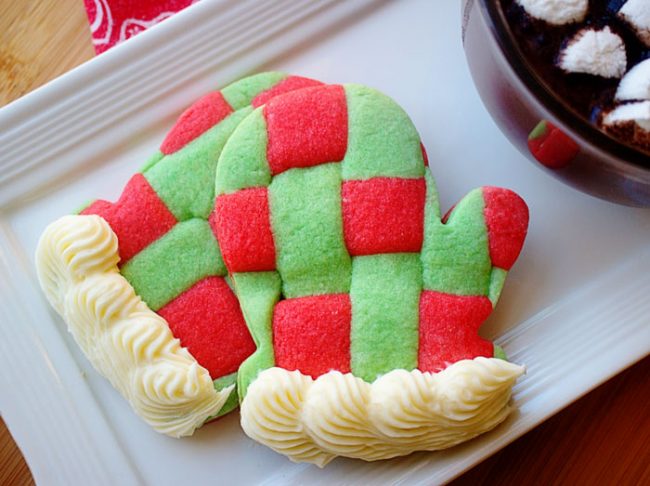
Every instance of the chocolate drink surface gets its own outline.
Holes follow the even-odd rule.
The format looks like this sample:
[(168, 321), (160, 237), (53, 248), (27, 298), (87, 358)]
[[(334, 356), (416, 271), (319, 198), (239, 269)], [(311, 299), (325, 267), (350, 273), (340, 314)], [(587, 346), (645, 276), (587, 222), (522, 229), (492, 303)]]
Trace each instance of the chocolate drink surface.
[[(576, 113), (620, 141), (650, 152), (650, 69), (638, 70), (633, 83), (642, 85), (633, 90), (633, 95), (626, 95), (621, 85), (630, 73), (633, 68), (650, 63), (650, 49), (647, 32), (643, 27), (650, 14), (650, 2), (643, 0), (591, 0), (501, 0), (501, 6), (510, 30), (529, 64), (546, 87), (560, 98)], [(579, 9), (563, 18), (557, 13), (572, 8)]]

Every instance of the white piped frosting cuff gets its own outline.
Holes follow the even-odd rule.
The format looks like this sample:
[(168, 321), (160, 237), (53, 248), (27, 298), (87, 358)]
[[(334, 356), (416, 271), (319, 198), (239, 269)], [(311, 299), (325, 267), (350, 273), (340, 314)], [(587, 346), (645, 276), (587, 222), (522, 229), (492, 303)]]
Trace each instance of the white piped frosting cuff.
[(107, 223), (98, 216), (65, 216), (49, 225), (41, 236), (36, 253), (36, 267), (40, 283), (49, 301), (66, 322), (69, 330), (91, 363), (130, 403), (136, 413), (159, 432), (175, 437), (190, 435), (210, 417), (218, 413), (234, 389), (234, 384), (217, 392), (210, 375), (180, 343), (172, 334), (166, 321), (151, 310), (136, 294), (132, 286), (119, 272), (117, 265), (119, 260), (117, 238)]
[(424, 373), (420, 371), (393, 370), (370, 384), (351, 374), (332, 371), (315, 379), (298, 372), (275, 367), (262, 371), (248, 389), (241, 406), (241, 425), (248, 436), (297, 462), (309, 462), (322, 467), (339, 455), (371, 461), (406, 455), (416, 451), (430, 451), (448, 448), (492, 429), (506, 418), (511, 409), (509, 403), (513, 384), (525, 371), (523, 367), (500, 359), (480, 357), (455, 363), (439, 373)]

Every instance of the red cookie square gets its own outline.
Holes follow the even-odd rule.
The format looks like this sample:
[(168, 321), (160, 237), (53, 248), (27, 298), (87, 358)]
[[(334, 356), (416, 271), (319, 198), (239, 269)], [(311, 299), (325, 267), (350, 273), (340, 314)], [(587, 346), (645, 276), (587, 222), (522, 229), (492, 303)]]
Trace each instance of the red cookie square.
[(114, 203), (101, 200), (97, 200), (79, 214), (85, 215), (96, 214), (105, 219), (118, 238), (120, 265), (124, 264), (147, 246), (170, 230), (177, 223), (176, 219), (156, 193), (142, 174), (135, 174), (126, 185), (118, 201)]
[(179, 118), (177, 122), (167, 135), (160, 147), (160, 151), (164, 154), (167, 155), (177, 151), (228, 116), (233, 110), (221, 93), (217, 91), (208, 94), (199, 99), (184, 112)]
[(315, 378), (334, 369), (344, 373), (350, 372), (350, 346), (351, 302), (348, 294), (329, 294), (325, 295), (295, 298), (281, 301), (274, 308), (273, 325), (273, 343), (275, 354), (276, 365), (289, 370), (298, 370)]
[(424, 230), (424, 207), (426, 191), (424, 179), (378, 178), (373, 179), (344, 181), (342, 187), (342, 207), (345, 243), (351, 256), (405, 252), (419, 252), (422, 246)]
[(485, 296), (467, 296), (455, 295), (432, 291), (423, 291), (420, 298), (419, 313), (420, 313), (419, 334), (418, 368), (422, 371), (438, 372), (455, 362), (464, 359), (471, 359), (479, 356), (492, 357), (494, 352), (493, 343), (479, 337), (478, 329), (491, 313), (492, 305), (489, 299)]
[(516, 260), (522, 248), (527, 232), (529, 213), (528, 207), (521, 197), (508, 189), (493, 187), (483, 187), (483, 197), (485, 202), (484, 215), (488, 233), (490, 257), (493, 265), (502, 269), (509, 270)]
[(266, 271), (275, 269), (275, 248), (271, 228), (267, 188), (250, 188), (230, 194), (224, 194), (217, 197), (215, 210), (209, 218), (209, 222), (219, 242), (225, 264), (230, 272)]
[(268, 132), (267, 159), (273, 176), (292, 168), (313, 166), (325, 163), (342, 161), (347, 149), (348, 121), (345, 91), (342, 86), (334, 85), (330, 86), (298, 90), (271, 100), (263, 108)]
[(271, 88), (257, 95), (253, 100), (251, 104), (256, 108), (265, 104), (270, 100), (275, 97), (295, 90), (322, 85), (321, 81), (299, 76), (289, 76)]
[(209, 277), (200, 281), (159, 310), (158, 314), (166, 320), (174, 336), (180, 340), (182, 346), (187, 348), (197, 361), (210, 372), (210, 376), (214, 379), (236, 372), (241, 362), (255, 351), (255, 345), (245, 323), (237, 298), (226, 282), (222, 277)]

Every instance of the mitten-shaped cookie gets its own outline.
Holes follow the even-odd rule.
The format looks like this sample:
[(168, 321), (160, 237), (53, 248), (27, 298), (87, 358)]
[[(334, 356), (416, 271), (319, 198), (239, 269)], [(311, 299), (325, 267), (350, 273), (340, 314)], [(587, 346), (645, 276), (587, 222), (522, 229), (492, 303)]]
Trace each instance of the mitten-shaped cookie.
[(238, 376), (242, 426), (249, 436), (294, 460), (324, 465), (337, 455), (372, 460), (449, 447), (493, 428), (508, 416), (511, 388), (524, 369), (505, 360), (504, 353), (477, 333), (497, 302), (506, 274), (521, 250), (528, 224), (528, 208), (520, 197), (506, 189), (484, 187), (470, 192), (442, 219), (435, 187), (417, 131), (403, 110), (389, 98), (370, 88), (353, 85), (308, 88), (281, 96), (252, 112), (237, 128), (223, 149), (217, 170), (215, 211), (211, 219), (247, 323), (258, 349), (241, 365)]
[(52, 305), (63, 317), (76, 340), (94, 366), (128, 399), (135, 411), (158, 431), (174, 436), (188, 435), (207, 420), (230, 411), (237, 406), (236, 373), (241, 362), (255, 350), (236, 298), (229, 285), (219, 246), (207, 220), (213, 206), (215, 173), (219, 155), (226, 141), (238, 124), (257, 107), (278, 94), (321, 83), (313, 80), (276, 73), (263, 73), (242, 80), (202, 97), (183, 114), (167, 136), (156, 154), (141, 171), (130, 179), (118, 201), (114, 203), (98, 200), (87, 206), (79, 215), (67, 216), (51, 224), (43, 234), (36, 255), (37, 270), (42, 287)]

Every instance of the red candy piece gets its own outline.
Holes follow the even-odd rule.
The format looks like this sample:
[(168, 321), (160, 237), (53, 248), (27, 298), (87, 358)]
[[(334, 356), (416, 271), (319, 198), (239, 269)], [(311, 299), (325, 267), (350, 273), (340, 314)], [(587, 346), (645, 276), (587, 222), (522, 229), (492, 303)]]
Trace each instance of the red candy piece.
[(324, 163), (341, 161), (346, 154), (348, 127), (346, 97), (342, 86), (333, 85), (324, 87), (311, 88), (295, 91), (269, 101), (263, 108), (268, 131), (267, 158), (272, 174), (275, 175), (292, 168), (313, 166)]
[(240, 364), (256, 350), (255, 345), (248, 331), (236, 297), (224, 279), (220, 277), (209, 277), (199, 282), (159, 310), (158, 314), (166, 320), (173, 334), (201, 365), (209, 371), (210, 376), (214, 379), (236, 372)]
[(350, 372), (350, 346), (351, 302), (348, 294), (330, 294), (282, 300), (275, 306), (273, 320), (273, 341), (276, 365), (288, 370), (298, 370), (315, 378), (334, 369), (344, 373)]
[(492, 187), (484, 187), (482, 190), (485, 203), (484, 214), (488, 235), (490, 256), (493, 266), (509, 270), (517, 258), (522, 248), (527, 232), (529, 213), (526, 203), (515, 193), (507, 189)]
[(419, 252), (422, 246), (424, 227), (424, 211), (426, 187), (424, 179), (379, 178), (345, 181), (342, 186), (342, 207), (345, 243), (351, 256), (387, 253)]
[(233, 110), (220, 92), (213, 92), (204, 96), (194, 103), (182, 114), (177, 122), (168, 134), (160, 147), (161, 152), (166, 155), (170, 154), (177, 151), (228, 116)]
[(535, 159), (545, 166), (552, 169), (558, 169), (567, 166), (575, 157), (579, 152), (579, 146), (568, 136), (561, 130), (549, 122), (544, 120), (535, 127), (529, 136), (528, 141), (528, 146), (531, 153)]
[(289, 76), (271, 88), (257, 95), (252, 102), (252, 106), (256, 108), (265, 104), (271, 99), (280, 95), (294, 90), (323, 85), (320, 81), (298, 76)]
[(101, 200), (96, 201), (80, 213), (84, 215), (96, 214), (105, 219), (118, 238), (120, 265), (124, 264), (135, 255), (170, 230), (178, 222), (156, 193), (142, 174), (136, 174), (130, 179), (118, 201), (114, 203)]
[(209, 217), (209, 223), (219, 242), (225, 264), (230, 272), (266, 271), (275, 269), (275, 247), (271, 230), (270, 215), (268, 199), (268, 193), (266, 188), (249, 188), (230, 194), (217, 196), (215, 211)]
[(418, 355), (418, 368), (422, 371), (437, 372), (442, 370), (453, 363), (463, 359), (472, 359), (479, 356), (492, 357), (494, 352), (493, 343), (479, 337), (478, 329), (491, 313), (492, 307), (490, 300), (484, 296), (461, 296), (425, 290), (421, 295), (420, 302), (419, 348)]

